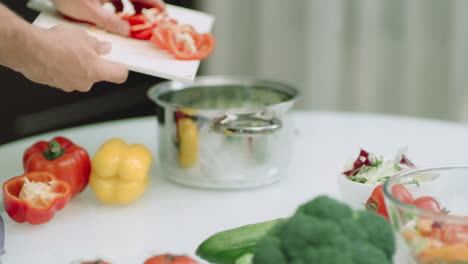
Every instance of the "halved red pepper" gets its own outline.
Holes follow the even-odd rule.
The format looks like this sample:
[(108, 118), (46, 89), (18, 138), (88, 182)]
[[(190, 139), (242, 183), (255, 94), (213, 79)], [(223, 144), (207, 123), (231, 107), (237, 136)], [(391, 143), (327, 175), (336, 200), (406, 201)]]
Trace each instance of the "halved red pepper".
[(27, 222), (34, 225), (49, 222), (54, 216), (56, 211), (63, 209), (69, 201), (72, 193), (70, 185), (67, 182), (58, 180), (54, 175), (48, 172), (29, 172), (20, 176), (12, 178), (4, 183), (2, 187), (3, 195), (3, 202), (5, 210), (10, 217), (15, 221), (21, 223)]
[(52, 173), (59, 179), (69, 183), (72, 191), (72, 197), (83, 191), (89, 182), (89, 177), (91, 169), (91, 162), (87, 151), (83, 148), (74, 144), (71, 140), (63, 137), (56, 137), (49, 142), (43, 141), (37, 142), (26, 150), (23, 156), (23, 165), (25, 172), (36, 171), (47, 171)]

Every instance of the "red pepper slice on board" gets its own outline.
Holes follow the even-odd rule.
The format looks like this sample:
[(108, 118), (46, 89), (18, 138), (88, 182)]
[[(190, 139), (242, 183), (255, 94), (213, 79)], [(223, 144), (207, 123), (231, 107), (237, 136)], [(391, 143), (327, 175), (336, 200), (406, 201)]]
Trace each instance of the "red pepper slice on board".
[(56, 211), (63, 209), (69, 201), (71, 197), (71, 189), (70, 184), (59, 180), (52, 174), (48, 172), (29, 172), (19, 176), (15, 177), (5, 182), (2, 187), (3, 195), (3, 202), (5, 210), (11, 219), (17, 222), (22, 223), (27, 222), (34, 225), (41, 224), (48, 222), (54, 217)]
[(129, 22), (129, 24), (133, 26), (133, 25), (144, 24), (148, 22), (148, 19), (142, 14), (137, 14), (132, 16), (126, 15), (122, 16), (122, 20), (123, 19)]
[(131, 37), (136, 39), (145, 40), (149, 40), (152, 36), (153, 28), (149, 28), (147, 29), (135, 32), (131, 32)]
[(70, 184), (73, 197), (83, 191), (89, 182), (89, 177), (91, 169), (91, 162), (87, 151), (83, 148), (74, 144), (71, 140), (63, 137), (56, 137), (49, 142), (45, 141), (40, 141), (31, 146), (24, 152), (23, 159), (23, 165), (25, 172), (36, 171), (46, 171), (54, 174), (57, 178)]
[(168, 29), (168, 35), (166, 39), (166, 48), (170, 53), (174, 54), (177, 59), (184, 60), (201, 60), (207, 57), (214, 51), (215, 43), (215, 39), (213, 35), (209, 33), (197, 33), (192, 26), (186, 25), (181, 25), (177, 26), (173, 26)]

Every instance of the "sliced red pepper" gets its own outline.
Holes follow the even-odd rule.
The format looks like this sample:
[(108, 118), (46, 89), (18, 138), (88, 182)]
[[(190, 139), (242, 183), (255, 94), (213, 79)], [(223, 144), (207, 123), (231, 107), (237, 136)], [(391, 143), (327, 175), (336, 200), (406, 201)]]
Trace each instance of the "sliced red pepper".
[(167, 41), (169, 34), (170, 29), (171, 31), (171, 26), (165, 25), (161, 26), (159, 26), (153, 29), (153, 33), (151, 39), (150, 37), (150, 41), (154, 43), (160, 48), (166, 50), (167, 48)]
[[(187, 28), (177, 27), (173, 27), (168, 33), (167, 41), (166, 46), (167, 44), (167, 50), (174, 55), (177, 59), (186, 60), (194, 60), (198, 59), (196, 50), (191, 50), (185, 43), (178, 41), (179, 37), (184, 34), (189, 34), (193, 38), (192, 32)], [(196, 49), (196, 42), (194, 44)], [(195, 38), (194, 41), (195, 42)]]
[(210, 55), (211, 55), (215, 48), (215, 39), (213, 35), (209, 33), (204, 33), (199, 35), (199, 39), (197, 43), (198, 59), (200, 60), (204, 59)]
[[(169, 29), (167, 38), (166, 43), (166, 48), (170, 53), (174, 54), (177, 59), (184, 60), (200, 60), (205, 58), (209, 56), (214, 50), (215, 44), (215, 40), (213, 35), (209, 33), (203, 33), (201, 34), (197, 33), (193, 27), (189, 25), (180, 25), (178, 26), (174, 26)], [(188, 35), (193, 41), (194, 47), (190, 47), (187, 42), (179, 40), (182, 35)]]
[(136, 32), (131, 32), (131, 37), (136, 39), (145, 40), (149, 40), (152, 36), (153, 29), (151, 28)]
[(141, 14), (138, 14), (130, 16), (126, 15), (122, 16), (123, 19), (128, 21), (130, 25), (133, 25), (144, 24), (148, 22), (149, 22), (147, 18), (143, 15)]
[(137, 32), (150, 29), (154, 28), (154, 25), (151, 23), (145, 23), (143, 24), (139, 24), (131, 26), (130, 30), (132, 31), (130, 32)]
[(70, 184), (72, 191), (72, 197), (83, 191), (88, 184), (91, 167), (91, 162), (87, 151), (83, 148), (74, 144), (73, 142), (66, 138), (62, 137), (56, 137), (49, 142), (45, 141), (39, 141), (27, 149), (23, 156), (23, 165), (25, 172), (36, 171), (47, 171), (53, 173), (57, 178)]
[[(5, 210), (10, 217), (15, 221), (21, 223), (27, 222), (34, 225), (49, 222), (54, 216), (56, 211), (63, 209), (69, 201), (72, 195), (71, 186), (67, 182), (58, 180), (54, 175), (48, 172), (29, 172), (20, 176), (12, 178), (4, 183), (2, 187), (3, 195), (3, 202)], [(36, 191), (27, 191), (35, 189), (35, 190), (42, 189), (40, 193)], [(28, 188), (28, 186), (35, 185), (36, 188)]]
[[(148, 10), (148, 13), (142, 14), (142, 8), (135, 8), (136, 14), (131, 16), (123, 15), (122, 18), (130, 23), (131, 27), (130, 37), (136, 39), (149, 40), (161, 49), (166, 50), (180, 60), (201, 60), (211, 55), (215, 47), (215, 39), (213, 35), (209, 33), (197, 33), (193, 26), (185, 24), (179, 25), (177, 20), (170, 18), (168, 14), (163, 10)], [(187, 41), (187, 33), (192, 40)], [(120, 10), (119, 6), (116, 6), (116, 10)], [(149, 30), (151, 28), (154, 30)]]

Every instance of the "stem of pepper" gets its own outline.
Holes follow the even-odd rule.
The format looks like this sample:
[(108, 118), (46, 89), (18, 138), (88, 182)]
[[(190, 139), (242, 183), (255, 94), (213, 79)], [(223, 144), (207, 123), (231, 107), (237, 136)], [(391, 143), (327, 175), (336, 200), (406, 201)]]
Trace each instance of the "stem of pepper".
[(50, 142), (49, 145), (48, 149), (43, 153), (43, 156), (48, 160), (54, 160), (58, 158), (63, 155), (65, 151), (57, 141), (54, 140)]

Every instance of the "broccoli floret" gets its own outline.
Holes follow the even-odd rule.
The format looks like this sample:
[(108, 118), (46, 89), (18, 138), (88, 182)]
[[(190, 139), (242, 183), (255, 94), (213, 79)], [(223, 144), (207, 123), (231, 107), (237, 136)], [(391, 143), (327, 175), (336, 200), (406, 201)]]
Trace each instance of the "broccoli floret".
[(374, 213), (364, 211), (354, 212), (349, 206), (327, 197), (319, 197), (299, 208), (289, 220), (274, 228), (259, 241), (254, 252), (253, 264), (272, 264), (276, 263), (299, 264), (370, 264), (391, 263), (391, 258), (394, 252), (393, 232), (388, 222)]
[[(302, 251), (313, 246), (327, 245), (345, 247), (341, 234), (342, 234), (340, 226), (335, 223), (299, 213), (294, 216), (287, 222), (283, 224), (281, 229), (277, 229), (273, 235), (277, 236), (282, 242), (282, 246), (287, 249), (287, 255), (293, 257), (302, 254)], [(295, 253), (297, 250), (298, 254)]]
[[(353, 211), (348, 205), (324, 196), (321, 196), (301, 206), (291, 218), (272, 223), (268, 222), (239, 228), (228, 232), (232, 233), (224, 234), (222, 241), (212, 240), (215, 246), (207, 247), (199, 247), (203, 254), (199, 253), (204, 259), (217, 260), (210, 262), (220, 264), (390, 264), (395, 250), (395, 240), (393, 231), (389, 223), (382, 217), (374, 213), (365, 211)], [(257, 228), (264, 231), (252, 233)], [(242, 248), (242, 253), (237, 249)], [(262, 227), (268, 223), (268, 227)]]
[(391, 264), (392, 262), (383, 251), (378, 248), (377, 247), (370, 244), (354, 244), (353, 246), (352, 253), (352, 257), (353, 263), (360, 264)]
[(318, 197), (304, 204), (299, 207), (296, 213), (303, 213), (307, 215), (314, 216), (318, 218), (336, 221), (347, 218), (351, 217), (352, 213), (352, 209), (347, 205), (336, 200), (330, 198), (326, 196), (318, 196)]
[(360, 243), (367, 242), (369, 239), (369, 235), (366, 229), (361, 226), (358, 222), (351, 218), (347, 218), (339, 221), (339, 225), (341, 229), (341, 231), (344, 235), (345, 236), (349, 238), (353, 238), (353, 243)]
[(375, 245), (379, 249), (383, 250), (389, 260), (391, 260), (393, 255), (395, 251), (395, 239), (393, 231), (387, 220), (381, 216), (375, 213), (367, 211), (361, 210), (354, 213), (353, 217), (358, 224), (365, 230), (369, 237), (369, 244)]
[[(344, 251), (340, 249), (332, 247), (326, 246), (315, 248), (309, 248), (304, 251), (303, 255), (304, 263), (319, 263), (354, 264), (351, 253), (350, 251)], [(362, 263), (357, 262), (360, 264)]]
[(281, 249), (281, 244), (279, 240), (272, 236), (267, 236), (264, 237), (257, 243), (253, 259), (253, 263), (260, 264), (289, 264), (286, 259)]

